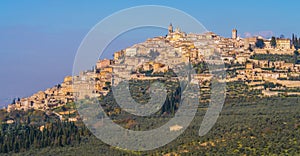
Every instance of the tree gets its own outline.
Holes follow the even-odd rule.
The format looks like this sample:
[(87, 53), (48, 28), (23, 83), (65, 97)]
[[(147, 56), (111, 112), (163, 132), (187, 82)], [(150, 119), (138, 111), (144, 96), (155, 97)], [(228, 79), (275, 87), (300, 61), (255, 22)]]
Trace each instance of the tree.
[(294, 55), (298, 56), (299, 54), (299, 53), (296, 49), (294, 52)]
[(265, 47), (265, 43), (264, 43), (263, 39), (257, 39), (256, 43), (255, 44), (256, 47), (261, 49)]
[(276, 42), (276, 38), (274, 36), (271, 38), (271, 42), (270, 43), (273, 48), (275, 48), (277, 44)]
[(17, 140), (14, 144), (14, 152), (17, 152), (15, 153), (19, 152), (19, 150), (20, 146), (19, 148), (20, 145), (18, 141)]
[(62, 111), (66, 111), (68, 109), (64, 106), (61, 107)]
[(251, 53), (252, 52), (254, 51), (250, 43), (248, 49)]
[(7, 143), (4, 143), (3, 150), (4, 153), (8, 153), (9, 150), (8, 147)]
[(61, 84), (57, 84), (57, 89), (61, 88)]
[(105, 84), (108, 88), (111, 84), (111, 82), (107, 81), (106, 83), (105, 81)]
[(31, 121), (30, 118), (30, 116), (27, 116), (27, 125), (29, 125)]
[(16, 99), (14, 98), (11, 104), (16, 104)]
[(30, 147), (30, 142), (27, 136), (25, 143), (25, 149), (29, 149)]
[(299, 53), (296, 49), (294, 52), (294, 64), (296, 64), (298, 60)]
[(293, 44), (296, 50), (297, 49), (298, 50), (300, 46), (300, 43), (297, 37), (296, 36), (293, 42)]

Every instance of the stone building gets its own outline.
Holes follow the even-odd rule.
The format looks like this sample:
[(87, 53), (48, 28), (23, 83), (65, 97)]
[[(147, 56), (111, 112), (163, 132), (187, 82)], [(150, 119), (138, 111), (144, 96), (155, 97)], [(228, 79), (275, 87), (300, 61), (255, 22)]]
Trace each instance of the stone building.
[(168, 32), (169, 34), (173, 33), (173, 27), (171, 22), (168, 28)]
[(96, 64), (96, 69), (102, 69), (106, 67), (107, 67), (112, 64), (112, 60), (105, 59), (103, 60), (98, 60)]
[(232, 32), (232, 39), (237, 39), (237, 29), (233, 29)]
[(286, 39), (278, 38), (276, 40), (276, 48), (281, 49), (291, 49), (291, 43), (290, 39)]

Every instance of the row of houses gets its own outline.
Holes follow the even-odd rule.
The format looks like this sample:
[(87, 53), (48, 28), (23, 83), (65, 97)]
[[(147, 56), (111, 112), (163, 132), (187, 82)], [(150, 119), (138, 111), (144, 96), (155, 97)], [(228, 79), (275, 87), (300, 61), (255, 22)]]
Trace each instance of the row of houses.
[[(170, 70), (179, 71), (183, 69), (182, 64), (189, 63), (195, 64), (205, 61), (211, 64), (217, 64), (244, 65), (246, 69), (238, 69), (233, 77), (229, 77), (228, 81), (247, 80), (261, 80), (272, 79), (276, 80), (283, 79), (288, 79), (291, 74), (296, 74), (300, 72), (300, 66), (295, 64), (282, 61), (255, 60), (249, 58), (254, 54), (287, 54), (292, 55), (294, 51), (289, 39), (276, 39), (276, 48), (271, 46), (271, 41), (258, 37), (253, 37), (244, 39), (237, 37), (237, 30), (232, 31), (232, 38), (224, 38), (212, 32), (208, 32), (201, 34), (187, 34), (177, 29), (173, 32), (173, 27), (169, 27), (169, 32), (166, 37), (157, 37), (149, 39), (142, 43), (139, 43), (120, 51), (114, 53), (112, 60), (106, 59), (97, 61), (93, 70), (83, 71), (78, 75), (73, 77), (69, 76), (65, 78), (62, 84), (37, 93), (29, 97), (23, 98), (8, 106), (7, 111), (18, 110), (38, 109), (45, 110), (55, 108), (77, 99), (92, 98), (106, 95), (109, 91), (110, 85), (116, 85), (125, 79), (148, 79), (146, 75), (139, 72), (141, 71), (152, 71), (153, 73), (166, 72)], [(209, 74), (197, 74), (193, 76), (193, 83), (208, 81), (213, 77)], [(264, 40), (265, 46), (263, 49), (257, 48), (252, 49), (248, 47), (254, 47), (258, 40)], [(274, 68), (275, 71), (268, 70), (264, 68)]]

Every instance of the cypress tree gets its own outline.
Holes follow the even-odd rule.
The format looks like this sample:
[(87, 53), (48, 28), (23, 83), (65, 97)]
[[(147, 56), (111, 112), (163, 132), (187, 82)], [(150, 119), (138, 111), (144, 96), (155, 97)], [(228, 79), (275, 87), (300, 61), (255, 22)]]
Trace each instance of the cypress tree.
[(7, 143), (4, 143), (3, 151), (4, 153), (8, 153), (9, 150), (8, 147)]
[(274, 36), (271, 38), (271, 42), (270, 43), (273, 48), (277, 47), (276, 46), (276, 38)]
[(19, 141), (16, 141), (14, 145), (14, 152), (17, 152), (15, 153), (19, 152), (19, 147), (20, 149), (19, 145), (20, 147)]

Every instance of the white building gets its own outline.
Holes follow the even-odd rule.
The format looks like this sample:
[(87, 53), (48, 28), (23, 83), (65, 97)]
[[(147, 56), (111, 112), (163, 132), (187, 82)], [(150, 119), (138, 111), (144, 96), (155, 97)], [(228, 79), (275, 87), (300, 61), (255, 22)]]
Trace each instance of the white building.
[(135, 56), (137, 53), (137, 48), (127, 48), (125, 52), (125, 55), (131, 57)]

